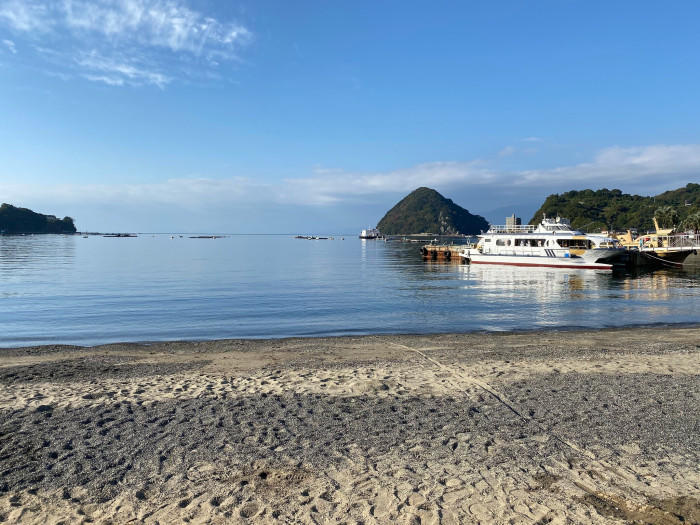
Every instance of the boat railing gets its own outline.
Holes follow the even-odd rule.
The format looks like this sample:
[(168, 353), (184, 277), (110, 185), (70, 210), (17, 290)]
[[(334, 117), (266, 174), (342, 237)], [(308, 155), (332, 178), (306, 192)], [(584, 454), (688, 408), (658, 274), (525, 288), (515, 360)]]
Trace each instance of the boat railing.
[(489, 247), (484, 249), (483, 254), (486, 255), (512, 256), (521, 257), (531, 257), (535, 256), (540, 257), (567, 257), (570, 252), (568, 248), (549, 248), (537, 246), (520, 246), (518, 247), (501, 247), (493, 248)]
[(532, 225), (491, 225), (487, 233), (532, 233), (536, 231), (536, 226)]
[(700, 234), (677, 234), (673, 235), (656, 235), (640, 236), (635, 241), (644, 247), (655, 246), (653, 247), (684, 248), (693, 249), (700, 248)]

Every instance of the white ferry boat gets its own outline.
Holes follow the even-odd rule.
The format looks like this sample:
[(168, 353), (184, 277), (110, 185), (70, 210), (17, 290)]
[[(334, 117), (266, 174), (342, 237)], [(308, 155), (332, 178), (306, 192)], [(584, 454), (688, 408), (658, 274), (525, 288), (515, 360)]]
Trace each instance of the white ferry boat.
[(491, 226), (488, 232), (479, 236), (479, 240), (476, 246), (466, 248), (460, 252), (461, 258), (472, 264), (486, 264), (604, 270), (612, 270), (614, 262), (625, 255), (625, 251), (617, 240), (603, 235), (590, 235), (572, 229), (568, 220), (558, 217), (554, 219), (545, 217), (538, 226), (525, 225)]
[(377, 239), (382, 237), (382, 236), (379, 230), (375, 228), (370, 228), (368, 229), (362, 230), (359, 236), (360, 239)]

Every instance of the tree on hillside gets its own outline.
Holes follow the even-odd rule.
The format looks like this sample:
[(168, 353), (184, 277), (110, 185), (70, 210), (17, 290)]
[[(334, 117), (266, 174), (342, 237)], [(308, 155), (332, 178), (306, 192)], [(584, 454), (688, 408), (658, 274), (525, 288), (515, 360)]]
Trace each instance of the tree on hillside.
[(661, 228), (673, 228), (678, 221), (678, 213), (673, 207), (669, 206), (664, 206), (656, 209), (654, 216), (657, 220)]
[(530, 224), (539, 224), (543, 212), (548, 216), (561, 216), (569, 219), (574, 228), (583, 228), (589, 231), (600, 225), (609, 228), (620, 229), (635, 228), (641, 230), (653, 229), (654, 210), (668, 206), (674, 208), (677, 214), (676, 218), (667, 218), (659, 222), (677, 224), (696, 211), (700, 205), (700, 184), (690, 183), (683, 187), (650, 197), (625, 194), (616, 189), (610, 190), (604, 188), (600, 190), (573, 190), (565, 193), (549, 195), (530, 221)]
[(682, 228), (687, 231), (691, 230), (696, 233), (700, 230), (700, 211), (696, 211), (688, 216), (682, 223)]

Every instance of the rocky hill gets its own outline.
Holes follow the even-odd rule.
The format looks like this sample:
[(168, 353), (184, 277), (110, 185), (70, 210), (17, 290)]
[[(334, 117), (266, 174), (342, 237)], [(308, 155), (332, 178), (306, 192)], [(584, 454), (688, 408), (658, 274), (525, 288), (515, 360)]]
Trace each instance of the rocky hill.
[(434, 190), (426, 187), (421, 187), (412, 192), (386, 213), (377, 226), (382, 233), (390, 235), (403, 234), (431, 233), (444, 235), (465, 234), (477, 234), (484, 230), (488, 229), (488, 223), (483, 217), (472, 214)]
[(59, 219), (52, 215), (44, 215), (25, 208), (20, 208), (5, 203), (0, 206), (0, 233), (10, 234), (31, 233), (75, 233), (76, 229), (72, 217), (66, 217)]
[(574, 228), (592, 231), (611, 228), (621, 230), (628, 228), (635, 228), (641, 231), (654, 229), (652, 218), (663, 213), (667, 218), (668, 226), (681, 224), (691, 216), (700, 212), (700, 184), (689, 183), (685, 187), (665, 192), (655, 196), (643, 196), (626, 194), (617, 189), (583, 190), (550, 195), (530, 220), (530, 224), (536, 224), (540, 222), (543, 214), (568, 218)]

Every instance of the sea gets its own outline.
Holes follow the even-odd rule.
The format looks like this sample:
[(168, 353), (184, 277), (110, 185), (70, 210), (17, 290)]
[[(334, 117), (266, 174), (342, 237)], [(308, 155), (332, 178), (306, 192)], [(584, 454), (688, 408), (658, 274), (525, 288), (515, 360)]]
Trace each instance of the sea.
[(220, 238), (191, 238), (192, 234), (140, 234), (134, 238), (70, 235), (0, 236), (0, 348), (51, 344), (92, 345), (116, 342), (143, 342), (237, 338), (272, 338), (407, 333), (427, 333), (616, 327), (700, 322), (700, 258), (691, 256), (685, 269), (606, 273), (586, 270), (536, 269), (427, 262), (420, 257), (419, 244), (399, 241), (361, 240), (355, 235), (338, 235), (326, 240), (295, 239), (290, 235), (226, 235)]

